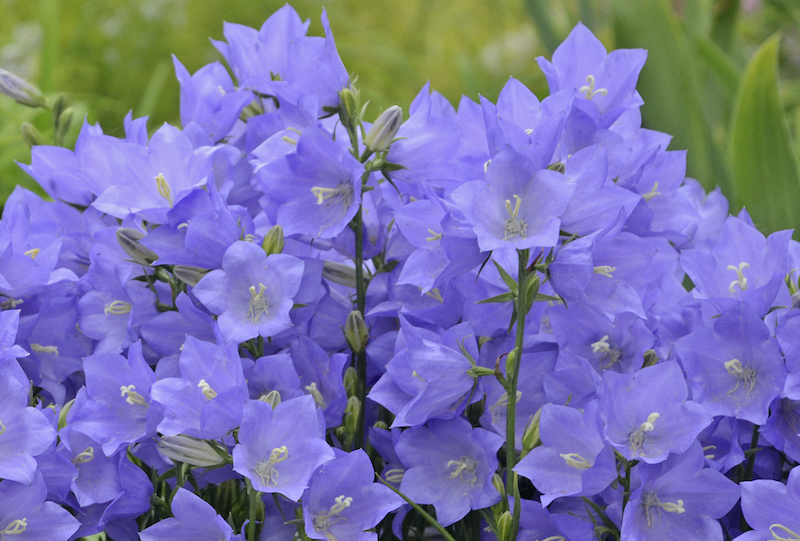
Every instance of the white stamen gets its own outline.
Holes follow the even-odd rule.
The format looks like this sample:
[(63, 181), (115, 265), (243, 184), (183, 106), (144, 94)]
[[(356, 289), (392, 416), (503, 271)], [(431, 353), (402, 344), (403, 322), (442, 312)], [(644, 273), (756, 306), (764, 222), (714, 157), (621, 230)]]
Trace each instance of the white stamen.
[(683, 500), (679, 499), (678, 498), (677, 503), (667, 502), (661, 502), (655, 493), (646, 493), (643, 497), (642, 504), (645, 508), (646, 519), (648, 528), (652, 528), (654, 524), (652, 516), (653, 508), (655, 508), (658, 514), (658, 520), (660, 524), (661, 510), (672, 513), (681, 514), (685, 512), (685, 508), (683, 506)]
[(428, 231), (432, 236), (426, 238), (426, 241), (434, 241), (442, 239), (442, 234), (438, 233), (433, 230), (429, 228), (428, 227)]
[(135, 385), (132, 384), (127, 386), (120, 386), (121, 395), (129, 405), (135, 405), (148, 406), (148, 403), (142, 395), (135, 391)]
[(748, 388), (748, 396), (753, 390), (756, 383), (756, 369), (749, 367), (744, 367), (740, 361), (734, 358), (724, 363), (724, 366), (728, 373), (736, 377), (737, 381), (736, 386), (727, 393), (730, 394), (736, 391), (743, 382)]
[(739, 285), (741, 291), (745, 291), (748, 287), (748, 283), (747, 279), (743, 274), (743, 270), (749, 268), (750, 265), (746, 262), (739, 262), (738, 268), (733, 265), (728, 265), (726, 269), (736, 272), (737, 276), (737, 279), (731, 282), (729, 286), (729, 291), (732, 295), (735, 293), (735, 286)]
[(602, 275), (609, 278), (613, 278), (612, 273), (617, 269), (615, 267), (604, 265), (600, 266), (593, 267), (593, 273)]
[(29, 250), (28, 250), (23, 253), (23, 255), (31, 257), (31, 259), (35, 259), (38, 254), (39, 254), (40, 250), (39, 248), (33, 248)]
[(316, 198), (318, 205), (330, 205), (337, 202), (341, 203), (344, 211), (348, 209), (353, 201), (354, 191), (352, 182), (348, 181), (342, 181), (335, 188), (320, 187), (316, 186), (311, 188), (312, 193)]
[(344, 510), (350, 506), (353, 500), (351, 497), (347, 497), (341, 495), (335, 498), (335, 503), (328, 512), (318, 513), (312, 520), (315, 531), (323, 533), (327, 537), (329, 541), (336, 541), (336, 537), (325, 531), (334, 524), (340, 521), (345, 521), (345, 518), (339, 516)]
[(608, 94), (607, 89), (603, 88), (599, 88), (595, 90), (595, 86), (596, 82), (594, 76), (590, 74), (591, 75), (587, 75), (586, 80), (589, 84), (580, 87), (578, 92), (585, 93), (585, 98), (591, 100), (595, 95), (600, 95), (604, 96)]
[(86, 463), (94, 459), (94, 448), (90, 446), (83, 451), (77, 455), (72, 461), (75, 464), (81, 464)]
[(106, 305), (104, 309), (104, 315), (123, 315), (131, 312), (132, 306), (130, 303), (124, 301), (118, 300), (114, 300)]
[(16, 535), (21, 534), (26, 531), (27, 525), (27, 518), (23, 518), (21, 519), (15, 520), (8, 524), (4, 530), (0, 531), (0, 540), (4, 539), (4, 535)]
[(404, 470), (400, 469), (391, 469), (385, 472), (385, 476), (386, 481), (393, 483), (400, 483), (402, 480), (404, 474)]
[(521, 203), (521, 198), (517, 195), (513, 195), (515, 202), (514, 208), (512, 209), (510, 200), (505, 201), (507, 210), (510, 217), (504, 221), (504, 236), (503, 240), (508, 240), (518, 235), (524, 240), (527, 236), (527, 223), (518, 217)]
[(322, 408), (327, 408), (327, 404), (317, 386), (316, 382), (312, 382), (310, 385), (303, 387), (312, 397), (317, 407)]
[(259, 283), (259, 290), (257, 293), (255, 286), (250, 286), (249, 291), (251, 295), (251, 299), (248, 306), (248, 310), (246, 316), (248, 320), (255, 324), (259, 321), (262, 314), (268, 315), (269, 301), (264, 295), (265, 287), (263, 284)]
[(473, 486), (476, 484), (477, 480), (476, 474), (477, 462), (470, 457), (462, 455), (459, 460), (452, 460), (447, 463), (448, 468), (455, 466), (449, 477), (451, 479), (460, 478), (463, 482), (467, 482)]
[(254, 471), (260, 477), (261, 481), (264, 486), (278, 486), (278, 478), (279, 474), (275, 467), (275, 465), (287, 459), (288, 457), (288, 450), (286, 446), (281, 446), (273, 449), (270, 454), (268, 461), (262, 461), (257, 464)]
[[(779, 523), (775, 523), (770, 526), (769, 532), (773, 537), (772, 541), (789, 541), (800, 540), (800, 534), (794, 531)], [(784, 537), (783, 534), (790, 536), (791, 537)], [(779, 533), (775, 530), (780, 530), (781, 533)]]
[(641, 450), (646, 438), (646, 433), (654, 430), (655, 428), (654, 424), (656, 420), (660, 418), (660, 414), (656, 412), (652, 412), (648, 417), (646, 421), (641, 424), (639, 428), (632, 432), (629, 437), (630, 449), (631, 447), (632, 455)]
[(642, 198), (643, 198), (645, 202), (649, 202), (650, 200), (656, 196), (661, 194), (662, 193), (657, 191), (659, 183), (656, 181), (653, 186), (651, 190), (645, 194), (642, 194)]
[(201, 379), (197, 386), (201, 388), (202, 392), (207, 399), (210, 400), (216, 397), (217, 393), (213, 389), (205, 380), (206, 379)]
[(567, 454), (561, 454), (558, 456), (562, 457), (568, 466), (581, 470), (588, 469), (592, 466), (588, 461), (579, 454), (575, 453), (569, 453)]
[(44, 353), (53, 354), (57, 356), (59, 355), (59, 351), (57, 346), (44, 346), (40, 344), (36, 343), (30, 343), (31, 350), (38, 353)]
[(297, 145), (297, 141), (287, 135), (285, 135), (281, 137), (282, 140), (287, 143), (293, 145)]
[(171, 188), (169, 184), (164, 177), (163, 173), (159, 173), (156, 178), (157, 188), (159, 195), (163, 197), (168, 203), (171, 208), (173, 205), (173, 198)]

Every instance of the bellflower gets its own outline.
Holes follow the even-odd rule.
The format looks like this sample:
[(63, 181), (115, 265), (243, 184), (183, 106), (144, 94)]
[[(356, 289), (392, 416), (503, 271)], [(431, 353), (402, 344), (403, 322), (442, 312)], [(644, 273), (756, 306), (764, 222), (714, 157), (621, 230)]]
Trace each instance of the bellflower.
[(359, 449), (336, 459), (326, 462), (314, 473), (309, 487), (303, 495), (303, 513), (306, 535), (313, 539), (326, 539), (330, 541), (377, 541), (377, 534), (364, 531), (374, 527), (389, 513), (404, 503), (402, 499), (388, 488), (374, 482), (375, 472), (367, 454)]
[(183, 488), (178, 488), (171, 503), (171, 509), (173, 517), (165, 519), (141, 531), (140, 535), (141, 541), (165, 541), (177, 539), (192, 539), (198, 541), (241, 541), (243, 537), (233, 533), (232, 529), (222, 516), (216, 513), (213, 507), (198, 496)]
[(752, 530), (747, 532), (736, 538), (742, 541), (763, 541), (800, 539), (800, 515), (796, 512), (800, 505), (800, 467), (795, 467), (790, 471), (786, 484), (778, 481), (765, 479), (745, 482), (741, 483), (742, 503), (742, 512)]
[(300, 498), (307, 487), (312, 474), (318, 466), (334, 458), (333, 450), (320, 436), (325, 430), (320, 424), (313, 398), (306, 396), (282, 402), (273, 409), (268, 403), (257, 400), (250, 400), (245, 405), (243, 419), (238, 435), (238, 443), (233, 450), (234, 470), (250, 479), (255, 489), (267, 493), (279, 493), (294, 501)]
[(739, 302), (714, 321), (713, 328), (701, 329), (676, 341), (674, 346), (683, 366), (692, 390), (693, 399), (701, 404), (711, 415), (726, 415), (750, 421), (756, 424), (763, 424), (767, 421), (769, 405), (782, 391), (786, 377), (786, 371), (776, 339), (770, 336), (770, 332), (753, 307), (744, 302)]
[(215, 314), (219, 315), (218, 324), (225, 339), (240, 342), (259, 336), (270, 337), (292, 326), (289, 313), (293, 305), (293, 298), (298, 292), (303, 271), (303, 262), (295, 257), (283, 254), (267, 255), (258, 245), (238, 240), (224, 254), (221, 270), (215, 270), (203, 277), (193, 290), (194, 295)]
[(4, 539), (15, 539), (37, 541), (68, 541), (81, 525), (68, 511), (57, 504), (46, 500), (47, 488), (41, 474), (37, 473), (29, 483), (21, 483), (8, 479), (0, 481), (0, 501), (4, 502), (0, 510), (0, 536)]
[(685, 453), (672, 455), (660, 464), (643, 464), (638, 467), (641, 478), (641, 486), (633, 492), (623, 514), (621, 532), (622, 538), (646, 541), (665, 540), (681, 541), (690, 538), (718, 541), (723, 539), (722, 529), (717, 521), (733, 507), (740, 497), (740, 488), (719, 472), (704, 467), (703, 454), (699, 444), (695, 443)]
[(481, 509), (497, 503), (500, 497), (491, 481), (498, 464), (496, 453), (503, 444), (503, 438), (491, 432), (478, 428), (473, 429), (468, 421), (462, 418), (457, 418), (446, 421), (431, 420), (426, 427), (407, 430), (401, 434), (396, 445), (397, 456), (408, 468), (404, 474), (400, 491), (417, 503), (434, 505), (438, 520), (444, 527), (461, 519), (472, 509)]

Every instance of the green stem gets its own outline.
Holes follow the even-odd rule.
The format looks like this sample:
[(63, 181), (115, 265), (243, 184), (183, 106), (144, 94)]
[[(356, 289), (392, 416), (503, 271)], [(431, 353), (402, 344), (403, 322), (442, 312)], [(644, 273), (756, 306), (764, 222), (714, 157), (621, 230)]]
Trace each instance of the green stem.
[(605, 525), (609, 530), (614, 533), (616, 538), (619, 539), (619, 529), (616, 525), (606, 514), (603, 509), (587, 497), (582, 497), (582, 500), (592, 508), (596, 512), (598, 516)]
[(257, 524), (256, 522), (258, 505), (259, 503), (260, 493), (254, 489), (249, 479), (245, 478), (248, 495), (248, 519), (249, 521), (247, 527), (247, 541), (258, 541), (257, 532)]
[(518, 250), (518, 266), (516, 310), (517, 318), (516, 324), (515, 353), (515, 360), (512, 374), (506, 374), (509, 383), (508, 396), (506, 431), (506, 494), (514, 496), (514, 508), (509, 539), (515, 539), (519, 525), (521, 506), (517, 476), (512, 470), (516, 464), (515, 430), (516, 416), (516, 397), (523, 346), (525, 322), (527, 311), (527, 267), (529, 255), (529, 250)]
[[(750, 481), (752, 478), (755, 460), (755, 452), (748, 457), (746, 465), (743, 481)], [(758, 442), (759, 434), (758, 432), (759, 426), (754, 424), (751, 438), (751, 442), (749, 450), (756, 449)]]
[(378, 481), (388, 487), (402, 498), (408, 503), (435, 528), (441, 533), (443, 537), (449, 541), (457, 541), (433, 516), (428, 513), (419, 505), (413, 501), (393, 486), (376, 474)]
[[(366, 285), (364, 281), (363, 264), (363, 228), (362, 207), (360, 206), (353, 221), (355, 228), (355, 261), (356, 295), (357, 310), (364, 316), (365, 310), (365, 303)], [(362, 351), (356, 354), (357, 396), (361, 404), (361, 411), (359, 415), (354, 440), (354, 449), (364, 448), (365, 411), (366, 405), (366, 381), (367, 377), (366, 352)]]

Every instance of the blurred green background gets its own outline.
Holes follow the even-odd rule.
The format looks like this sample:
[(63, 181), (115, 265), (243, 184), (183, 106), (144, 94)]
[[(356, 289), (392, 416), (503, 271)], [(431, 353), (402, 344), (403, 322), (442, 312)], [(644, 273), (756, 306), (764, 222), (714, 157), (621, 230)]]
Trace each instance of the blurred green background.
[[(745, 203), (759, 226), (770, 231), (800, 225), (800, 176), (797, 165), (800, 142), (800, 7), (798, 0), (336, 0), (325, 1), (299, 0), (292, 3), (302, 17), (311, 19), (311, 34), (321, 35), (320, 12), (326, 6), (342, 59), (371, 105), (368, 118), (393, 103), (406, 108), (426, 80), (455, 104), (462, 93), (476, 100), (480, 93), (493, 101), (509, 76), (517, 77), (541, 97), (547, 96), (547, 85), (534, 59), (540, 55), (549, 56), (578, 20), (585, 22), (609, 49), (640, 46), (651, 51), (640, 80), (645, 126), (675, 135), (670, 149), (689, 149), (689, 173), (709, 189), (720, 185), (735, 209)], [(83, 114), (92, 122), (100, 122), (106, 133), (121, 135), (123, 115), (131, 108), (136, 116), (150, 115), (149, 129), (178, 121), (178, 88), (169, 54), (174, 53), (192, 73), (205, 64), (221, 58), (208, 39), (222, 39), (223, 20), (258, 27), (283, 2), (243, 0), (224, 2), (201, 0), (0, 0), (0, 66), (39, 85), (50, 96), (62, 91), (78, 114), (67, 144), (73, 142)], [(52, 119), (47, 111), (25, 108), (0, 95), (0, 204), (17, 183), (35, 189), (34, 184), (13, 162), (29, 162), (30, 150), (20, 135), (20, 122), (29, 121), (38, 127), (46, 141), (52, 141)]]

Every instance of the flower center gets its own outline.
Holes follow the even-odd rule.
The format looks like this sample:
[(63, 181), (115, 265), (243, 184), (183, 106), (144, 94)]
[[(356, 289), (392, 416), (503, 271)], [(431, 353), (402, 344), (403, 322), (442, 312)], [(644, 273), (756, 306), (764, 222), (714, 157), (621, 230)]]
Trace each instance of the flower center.
[(163, 173), (159, 173), (155, 178), (159, 195), (163, 197), (168, 203), (171, 208), (173, 205), (173, 201), (172, 192), (171, 188), (169, 184), (165, 179)]
[(251, 299), (248, 306), (247, 317), (253, 324), (258, 323), (262, 314), (268, 314), (269, 302), (264, 296), (265, 286), (259, 282), (259, 290), (257, 293), (255, 286), (250, 286), (249, 291), (251, 295)]
[(512, 210), (511, 201), (507, 199), (505, 202), (507, 210), (509, 214), (509, 218), (504, 221), (504, 240), (508, 240), (518, 235), (524, 239), (527, 235), (527, 225), (523, 220), (518, 217), (521, 203), (521, 198), (517, 195), (512, 195), (516, 202)]
[(31, 257), (31, 259), (35, 259), (38, 254), (39, 254), (40, 250), (39, 248), (33, 248), (31, 249), (26, 251), (22, 254)]
[(597, 266), (593, 268), (593, 274), (599, 274), (606, 277), (611, 278), (613, 277), (612, 274), (616, 269), (616, 267), (605, 265), (600, 265), (602, 266)]
[(585, 93), (585, 98), (591, 100), (595, 95), (600, 95), (604, 96), (608, 94), (607, 89), (603, 88), (594, 89), (596, 83), (595, 78), (592, 74), (586, 75), (586, 80), (588, 84), (580, 87), (578, 92)]
[(649, 202), (650, 200), (656, 196), (661, 194), (662, 193), (657, 191), (659, 183), (656, 181), (653, 186), (651, 190), (645, 194), (642, 194), (642, 197), (645, 202)]
[(737, 279), (732, 281), (729, 286), (729, 291), (731, 294), (735, 293), (735, 286), (739, 285), (741, 291), (745, 291), (748, 287), (748, 283), (747, 278), (743, 275), (743, 270), (749, 268), (750, 265), (746, 262), (739, 262), (738, 268), (733, 265), (728, 265), (726, 269), (736, 272), (737, 276)]
[(89, 462), (94, 459), (94, 448), (90, 446), (76, 456), (72, 461), (73, 463), (77, 465)]
[(106, 305), (104, 309), (104, 314), (107, 315), (111, 314), (114, 315), (123, 315), (131, 312), (132, 306), (130, 303), (124, 301), (118, 300), (114, 300)]
[(125, 386), (120, 386), (121, 395), (129, 405), (135, 405), (148, 406), (146, 399), (142, 395), (135, 391), (135, 385), (131, 385)]
[(477, 480), (476, 474), (477, 462), (472, 458), (462, 455), (459, 460), (452, 460), (448, 462), (447, 467), (449, 468), (454, 467), (448, 478), (452, 479), (460, 478), (464, 482), (468, 482), (473, 486), (476, 484)]
[(646, 438), (646, 433), (654, 430), (654, 424), (656, 420), (660, 418), (660, 414), (656, 412), (652, 412), (648, 417), (646, 421), (641, 424), (639, 428), (632, 432), (629, 437), (630, 448), (634, 454), (641, 449)]
[(36, 343), (30, 343), (31, 350), (38, 353), (44, 353), (53, 354), (57, 356), (59, 355), (58, 346), (44, 346), (40, 344)]
[(324, 399), (320, 391), (317, 387), (316, 382), (313, 382), (303, 388), (312, 396), (316, 406), (323, 409), (327, 407), (327, 404)]
[(4, 530), (0, 531), (0, 539), (2, 539), (4, 535), (16, 535), (21, 534), (26, 531), (27, 525), (27, 518), (23, 518), (21, 519), (15, 520), (8, 524)]
[(685, 508), (683, 506), (683, 500), (679, 499), (678, 498), (677, 503), (667, 502), (661, 502), (655, 493), (645, 493), (643, 497), (642, 504), (645, 509), (646, 521), (649, 528), (653, 527), (653, 512), (655, 511), (658, 515), (658, 521), (660, 524), (661, 514), (662, 510), (667, 512), (681, 514), (685, 512)]
[(337, 202), (342, 204), (344, 212), (347, 210), (353, 201), (354, 193), (352, 182), (348, 181), (342, 181), (333, 188), (319, 187), (315, 186), (310, 189), (316, 198), (318, 205), (323, 205), (327, 206)]
[(197, 386), (201, 388), (202, 392), (207, 399), (210, 400), (216, 397), (217, 393), (213, 389), (205, 380), (206, 379), (201, 379)]
[(753, 391), (756, 383), (756, 369), (749, 367), (744, 367), (739, 360), (735, 358), (724, 363), (724, 366), (729, 374), (733, 375), (737, 380), (736, 386), (727, 393), (730, 394), (734, 392), (743, 384), (747, 387), (748, 395)]
[(565, 460), (566, 464), (573, 468), (581, 470), (588, 469), (592, 466), (590, 463), (578, 453), (569, 453), (567, 454), (560, 454), (559, 456)]
[(339, 516), (344, 510), (350, 506), (352, 502), (352, 498), (341, 495), (335, 498), (335, 503), (328, 512), (322, 512), (313, 517), (312, 521), (315, 529), (319, 532), (323, 532), (330, 541), (336, 541), (336, 537), (329, 533), (325, 532), (332, 525), (340, 521), (346, 521), (346, 518)]
[(592, 348), (593, 353), (600, 354), (598, 358), (601, 368), (607, 369), (620, 361), (622, 357), (622, 352), (620, 349), (612, 347), (608, 344), (609, 335), (604, 335), (600, 340), (590, 344)]
[(268, 461), (262, 461), (257, 464), (255, 468), (255, 473), (260, 477), (261, 481), (264, 486), (278, 486), (278, 477), (279, 475), (275, 465), (287, 459), (288, 457), (288, 450), (286, 446), (282, 446), (273, 449), (270, 454)]
[[(769, 529), (769, 533), (773, 536), (773, 541), (787, 541), (800, 540), (800, 534), (794, 531), (779, 523), (776, 523), (771, 525)], [(785, 538), (784, 535), (790, 536)], [(779, 529), (780, 533), (777, 533)]]

